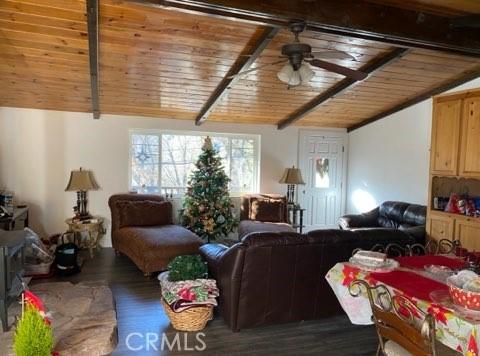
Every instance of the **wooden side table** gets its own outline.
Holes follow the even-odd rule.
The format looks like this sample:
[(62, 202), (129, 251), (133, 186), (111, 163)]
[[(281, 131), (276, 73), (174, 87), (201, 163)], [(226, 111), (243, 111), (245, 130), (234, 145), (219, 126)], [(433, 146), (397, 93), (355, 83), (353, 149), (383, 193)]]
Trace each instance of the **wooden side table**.
[[(98, 249), (99, 245), (99, 241), (103, 236), (105, 232), (103, 227), (103, 223), (104, 219), (100, 217), (93, 217), (92, 219), (81, 221), (74, 220), (71, 218), (65, 220), (65, 222), (68, 226), (68, 231), (75, 233), (82, 233), (84, 232), (88, 234), (88, 241), (86, 246), (89, 250), (91, 259), (94, 256), (93, 251), (94, 249)], [(84, 245), (79, 247), (85, 247)]]

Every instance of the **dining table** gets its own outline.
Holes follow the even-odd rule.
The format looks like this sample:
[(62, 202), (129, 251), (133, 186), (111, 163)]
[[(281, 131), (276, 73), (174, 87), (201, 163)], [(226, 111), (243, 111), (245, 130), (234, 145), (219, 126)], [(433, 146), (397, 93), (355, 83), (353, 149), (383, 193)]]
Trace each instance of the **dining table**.
[[(382, 284), (388, 289), (392, 296), (401, 295), (407, 298), (425, 313), (431, 314), (435, 318), (436, 324), (436, 340), (448, 347), (464, 355), (475, 356), (479, 355), (480, 313), (476, 311), (468, 312), (461, 308), (457, 308), (449, 299), (449, 288), (444, 277), (430, 273), (427, 266), (444, 266), (454, 271), (463, 269), (466, 261), (453, 255), (449, 256), (441, 255), (428, 255), (424, 256), (411, 256), (394, 258), (398, 263), (394, 270), (378, 272), (350, 262), (340, 262), (328, 271), (325, 277), (337, 298), (340, 304), (352, 323), (358, 325), (373, 325), (371, 308), (366, 292), (355, 297), (350, 294), (349, 287), (354, 280), (363, 280), (371, 286)], [(435, 296), (444, 296), (439, 299)]]

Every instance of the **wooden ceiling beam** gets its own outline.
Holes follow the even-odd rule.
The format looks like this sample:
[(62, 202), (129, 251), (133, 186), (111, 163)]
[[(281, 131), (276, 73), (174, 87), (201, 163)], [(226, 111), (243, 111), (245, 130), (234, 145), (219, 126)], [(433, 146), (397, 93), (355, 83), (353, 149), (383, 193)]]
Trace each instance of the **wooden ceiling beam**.
[(92, 111), (94, 119), (99, 119), (100, 117), (99, 83), (99, 11), (98, 0), (87, 0), (86, 3), (88, 38), (89, 54), (90, 72), (91, 94)]
[(480, 30), (476, 28), (456, 28), (452, 25), (452, 19), (444, 16), (407, 9), (355, 0), (346, 0), (342, 1), (330, 0), (303, 1), (299, 0), (266, 0), (262, 1), (252, 0), (127, 0), (136, 3), (186, 12), (249, 22), (269, 26), (286, 27), (290, 19), (304, 19), (307, 23), (307, 29), (311, 31), (328, 33), (351, 37), (384, 42), (404, 47), (421, 48), (436, 50), (442, 50), (470, 56), (480, 57)]
[(347, 128), (347, 131), (350, 132), (398, 112), (411, 106), (417, 104), (434, 96), (442, 93), (463, 84), (480, 77), (480, 66), (475, 71), (471, 71), (456, 78), (456, 79), (431, 90), (429, 90), (411, 99), (405, 101), (400, 104), (394, 106), (357, 124), (351, 126)]
[(466, 16), (453, 18), (451, 21), (451, 27), (456, 28), (468, 28), (472, 29), (474, 28), (476, 29), (480, 28), (480, 14), (474, 14), (472, 15), (468, 15)]
[(255, 61), (279, 31), (279, 28), (269, 27), (262, 27), (260, 37), (256, 32), (245, 48), (248, 48), (242, 52), (206, 102), (197, 116), (195, 120), (196, 125), (201, 125), (208, 117), (222, 98), (240, 78), (237, 74), (248, 69)]
[[(314, 111), (327, 101), (333, 98), (345, 90), (350, 88), (358, 82), (357, 80), (347, 77), (342, 80), (327, 90), (300, 107), (287, 117), (277, 124), (278, 129), (283, 129), (296, 122)], [(385, 54), (379, 56), (363, 66), (358, 70), (370, 75), (392, 62), (401, 58), (409, 50), (405, 48), (397, 48)]]

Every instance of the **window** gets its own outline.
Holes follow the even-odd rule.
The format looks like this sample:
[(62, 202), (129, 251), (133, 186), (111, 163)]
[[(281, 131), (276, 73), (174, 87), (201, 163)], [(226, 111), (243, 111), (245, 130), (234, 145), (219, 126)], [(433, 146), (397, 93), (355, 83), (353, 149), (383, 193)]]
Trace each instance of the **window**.
[[(183, 194), (186, 189), (191, 174), (202, 148), (206, 133), (191, 133), (140, 131), (132, 131), (130, 135), (130, 188), (140, 192), (161, 194), (165, 193), (177, 195)], [(227, 174), (231, 180), (229, 188), (232, 195), (257, 192), (259, 169), (259, 135), (207, 134), (211, 137), (214, 147), (219, 153)]]
[(316, 175), (315, 179), (316, 183), (316, 188), (329, 188), (330, 186), (329, 158), (319, 158), (317, 159), (316, 160)]

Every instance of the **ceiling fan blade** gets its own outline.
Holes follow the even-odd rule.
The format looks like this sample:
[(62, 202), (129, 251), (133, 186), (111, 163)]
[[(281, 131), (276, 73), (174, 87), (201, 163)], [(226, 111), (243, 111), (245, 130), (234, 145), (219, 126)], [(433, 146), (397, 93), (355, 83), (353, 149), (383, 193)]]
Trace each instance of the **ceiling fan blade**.
[(356, 80), (362, 80), (369, 76), (365, 73), (357, 70), (353, 70), (349, 68), (332, 63), (328, 62), (318, 59), (312, 59), (307, 62), (313, 66), (314, 66), (333, 72), (337, 73)]
[(282, 59), (282, 60), (266, 64), (261, 65), (254, 68), (249, 69), (238, 73), (235, 75), (230, 76), (228, 77), (229, 79), (233, 78), (237, 76), (241, 76), (248, 73), (273, 65), (285, 62), (288, 59)]
[(353, 60), (357, 59), (353, 56), (343, 51), (332, 50), (330, 51), (323, 51), (313, 52), (311, 53), (314, 57), (324, 59), (332, 59), (349, 60)]

